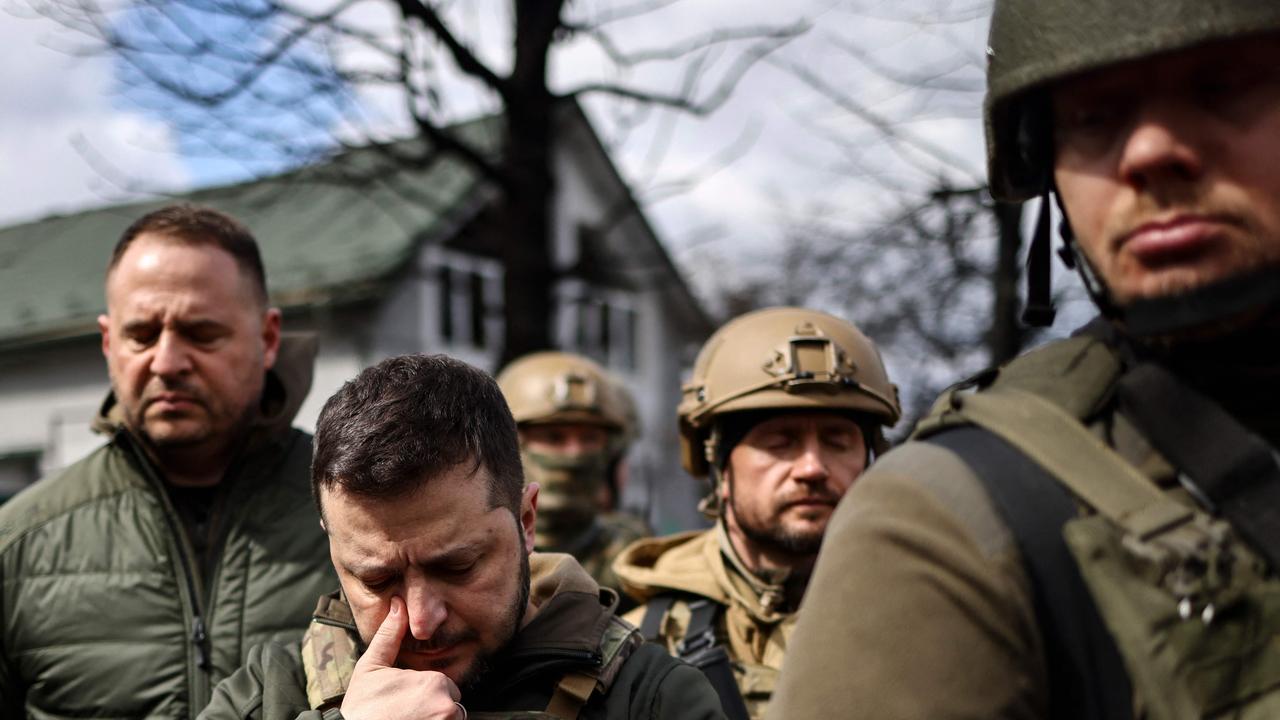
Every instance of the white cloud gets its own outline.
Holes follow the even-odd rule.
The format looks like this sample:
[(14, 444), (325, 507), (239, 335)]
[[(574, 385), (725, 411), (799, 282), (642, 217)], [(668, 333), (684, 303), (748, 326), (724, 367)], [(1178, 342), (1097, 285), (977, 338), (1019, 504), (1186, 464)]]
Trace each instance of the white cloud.
[(102, 58), (77, 58), (53, 47), (75, 37), (50, 21), (0, 14), (0, 97), (0, 193), (0, 224), (10, 224), (57, 212), (66, 212), (138, 197), (118, 184), (143, 183), (147, 188), (172, 189), (186, 185), (187, 176), (165, 125), (141, 115), (113, 107), (111, 92), (113, 80), (110, 62)]

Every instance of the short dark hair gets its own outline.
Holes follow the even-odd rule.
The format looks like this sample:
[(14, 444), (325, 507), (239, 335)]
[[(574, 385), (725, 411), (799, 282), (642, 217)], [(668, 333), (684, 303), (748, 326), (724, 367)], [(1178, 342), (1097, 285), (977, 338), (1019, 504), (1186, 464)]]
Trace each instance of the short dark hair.
[(390, 358), (362, 371), (356, 378), (345, 383), (324, 405), (317, 423), (311, 472), (313, 496), (322, 515), (321, 490), (341, 487), (347, 492), (376, 500), (403, 497), (450, 470), (470, 462), (474, 470), (485, 469), (490, 473), (489, 500), (491, 508), (505, 506), (518, 518), (524, 481), (515, 421), (494, 378), (479, 369), (448, 356), (415, 354)]
[(189, 204), (172, 204), (146, 214), (133, 222), (124, 232), (115, 246), (107, 268), (107, 275), (111, 274), (129, 248), (138, 237), (145, 234), (154, 235), (164, 240), (191, 245), (211, 245), (222, 249), (234, 258), (244, 275), (250, 279), (261, 303), (265, 306), (268, 298), (265, 273), (257, 241), (245, 225), (231, 216), (211, 208)]

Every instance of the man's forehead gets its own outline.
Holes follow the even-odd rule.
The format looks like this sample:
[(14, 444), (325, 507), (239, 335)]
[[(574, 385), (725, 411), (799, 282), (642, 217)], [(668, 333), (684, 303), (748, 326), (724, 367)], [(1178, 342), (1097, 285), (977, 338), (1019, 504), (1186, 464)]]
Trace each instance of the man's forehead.
[(390, 499), (371, 498), (348, 492), (339, 486), (320, 490), (326, 528), (334, 555), (350, 568), (388, 565), (404, 561), (406, 553), (411, 554), (413, 562), (422, 563), (484, 545), (510, 514), (504, 507), (490, 507), (485, 484), (477, 482), (482, 497), (476, 499), (473, 492), (447, 493), (453, 497), (437, 498), (428, 493), (414, 493), (410, 496)]
[[(162, 242), (151, 242), (146, 247), (131, 247), (119, 264), (108, 274), (105, 290), (108, 313), (119, 320), (129, 316), (149, 317), (172, 314), (180, 311), (187, 314), (217, 317), (239, 312), (258, 312), (257, 297), (233, 258), (227, 253), (215, 247), (183, 246)], [(166, 250), (170, 248), (181, 248), (182, 258)]]
[(333, 532), (393, 538), (419, 534), (438, 525), (450, 525), (463, 518), (482, 516), (495, 509), (490, 501), (488, 471), (466, 462), (445, 473), (401, 492), (378, 495), (350, 490), (343, 481), (323, 485), (318, 488), (326, 526)]

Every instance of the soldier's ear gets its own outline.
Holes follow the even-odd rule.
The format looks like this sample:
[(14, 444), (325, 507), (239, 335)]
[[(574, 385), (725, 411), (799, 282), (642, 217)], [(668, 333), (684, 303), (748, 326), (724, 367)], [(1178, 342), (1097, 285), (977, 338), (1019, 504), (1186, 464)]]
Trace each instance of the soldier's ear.
[(720, 498), (722, 505), (728, 502), (730, 493), (731, 477), (731, 470), (730, 463), (726, 462), (724, 468), (718, 472), (713, 471), (713, 477), (718, 477), (715, 488), (716, 495)]
[(101, 346), (104, 356), (109, 355), (110, 349), (110, 324), (109, 315), (102, 314), (97, 317), (97, 322), (101, 335)]
[(534, 550), (535, 544), (536, 511), (539, 489), (539, 483), (531, 482), (525, 486), (522, 493), (519, 520), (519, 528), (524, 537), (526, 552), (530, 553)]

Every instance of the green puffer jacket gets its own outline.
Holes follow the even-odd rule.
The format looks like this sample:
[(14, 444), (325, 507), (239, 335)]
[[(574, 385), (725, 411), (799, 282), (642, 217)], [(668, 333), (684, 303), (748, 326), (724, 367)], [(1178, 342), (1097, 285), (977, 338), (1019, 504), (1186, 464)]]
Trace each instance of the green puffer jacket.
[[(471, 720), (536, 720), (575, 717), (582, 720), (724, 720), (717, 695), (700, 671), (670, 656), (657, 644), (640, 644), (635, 628), (614, 616), (617, 597), (612, 590), (601, 590), (571, 556), (536, 552), (531, 557), (531, 598), (537, 613), (518, 633), (506, 650), (491, 660), (491, 669), (477, 687), (464, 693), (462, 700)], [(348, 605), (336, 594), (321, 599), (313, 626), (305, 642), (255, 647), (244, 667), (221, 685), (200, 720), (338, 720), (340, 703), (361, 645)], [(568, 704), (572, 712), (555, 714), (553, 697), (566, 679), (583, 675), (596, 680), (586, 686), (585, 701)], [(303, 653), (320, 660), (311, 668), (303, 659)]]
[(203, 581), (182, 523), (162, 488), (160, 475), (121, 423), (119, 408), (109, 396), (95, 426), (110, 434), (110, 441), (84, 459), (24, 491), (0, 509), (0, 719), (111, 718), (193, 718), (208, 703), (213, 685), (241, 666), (251, 646), (276, 638), (294, 638), (308, 625), (313, 597), (337, 583), (309, 490), (310, 436), (289, 426), (310, 385), (315, 343), (304, 338), (287, 338), (264, 392), (263, 408), (244, 451), (229, 472), (213, 511), (208, 588)]

